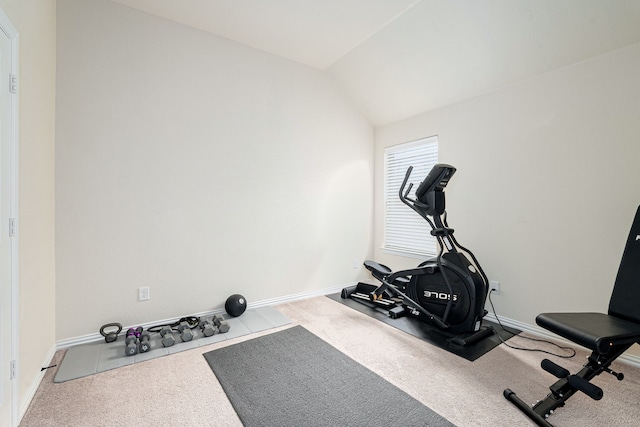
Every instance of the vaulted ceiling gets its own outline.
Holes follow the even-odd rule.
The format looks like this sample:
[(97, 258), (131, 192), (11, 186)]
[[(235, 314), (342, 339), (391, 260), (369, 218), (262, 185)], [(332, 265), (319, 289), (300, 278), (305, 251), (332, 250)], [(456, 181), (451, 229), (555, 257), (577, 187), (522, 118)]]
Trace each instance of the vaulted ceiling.
[(640, 42), (640, 1), (636, 0), (179, 0), (110, 0), (117, 3), (184, 24), (327, 72), (353, 100), (374, 125), (390, 123), (485, 93)]

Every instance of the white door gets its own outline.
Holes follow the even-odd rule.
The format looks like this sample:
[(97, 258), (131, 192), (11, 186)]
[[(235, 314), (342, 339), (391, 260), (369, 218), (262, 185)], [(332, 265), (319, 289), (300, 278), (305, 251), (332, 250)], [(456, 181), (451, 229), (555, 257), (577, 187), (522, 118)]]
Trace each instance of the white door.
[(10, 90), (12, 69), (12, 41), (5, 31), (6, 24), (4, 15), (0, 21), (0, 177), (0, 348), (0, 380), (1, 384), (0, 395), (0, 426), (4, 427), (17, 424), (14, 401), (14, 387), (11, 368), (13, 359), (14, 329), (13, 321), (15, 294), (15, 285), (12, 278), (14, 273), (13, 268), (15, 264), (12, 260), (15, 247), (12, 242), (14, 231), (10, 231), (15, 208), (12, 204), (15, 200), (13, 179), (15, 175), (11, 168), (15, 166), (12, 158), (15, 147), (12, 128), (14, 111), (12, 107), (12, 94)]

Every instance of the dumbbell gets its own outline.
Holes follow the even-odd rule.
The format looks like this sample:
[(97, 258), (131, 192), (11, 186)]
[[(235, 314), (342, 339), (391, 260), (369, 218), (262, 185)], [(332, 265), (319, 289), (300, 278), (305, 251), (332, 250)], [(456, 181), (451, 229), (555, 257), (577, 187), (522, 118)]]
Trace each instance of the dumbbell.
[(208, 337), (213, 335), (219, 332), (217, 327), (214, 324), (210, 318), (202, 318), (199, 323), (199, 325), (205, 337)]
[(218, 315), (214, 315), (212, 319), (212, 320), (214, 324), (218, 329), (220, 333), (225, 333), (229, 331), (230, 330), (230, 326), (227, 321), (222, 318), (222, 317)]
[(132, 356), (138, 353), (139, 338), (142, 332), (142, 327), (138, 327), (136, 328), (129, 328), (127, 331), (125, 341), (125, 352), (127, 356)]
[(148, 331), (144, 331), (140, 333), (139, 344), (139, 352), (142, 353), (148, 352), (151, 348), (150, 334)]
[(180, 337), (183, 342), (191, 341), (192, 340), (194, 336), (190, 326), (188, 322), (184, 321), (182, 321), (177, 327), (180, 332)]
[(162, 338), (161, 341), (164, 347), (168, 347), (174, 345), (175, 343), (175, 339), (171, 326), (165, 326), (160, 330), (160, 334)]

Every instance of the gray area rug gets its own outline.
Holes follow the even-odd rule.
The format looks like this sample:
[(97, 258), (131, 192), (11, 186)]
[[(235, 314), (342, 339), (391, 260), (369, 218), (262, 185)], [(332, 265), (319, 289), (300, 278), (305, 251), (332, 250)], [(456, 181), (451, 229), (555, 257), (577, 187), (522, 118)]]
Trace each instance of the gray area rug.
[(249, 427), (264, 426), (436, 426), (456, 427), (454, 425), (403, 391), (339, 351), (301, 326), (295, 327), (208, 352), (203, 355), (218, 379), (244, 425)]

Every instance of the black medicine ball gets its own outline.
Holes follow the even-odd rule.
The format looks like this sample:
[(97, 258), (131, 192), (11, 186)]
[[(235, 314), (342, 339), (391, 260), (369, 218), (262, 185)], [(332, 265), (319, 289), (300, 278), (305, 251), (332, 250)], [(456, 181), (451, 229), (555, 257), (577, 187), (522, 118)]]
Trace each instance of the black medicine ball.
[(232, 294), (226, 301), (225, 305), (225, 309), (228, 314), (233, 317), (237, 317), (244, 313), (246, 309), (247, 305), (246, 300), (242, 295), (238, 294)]

